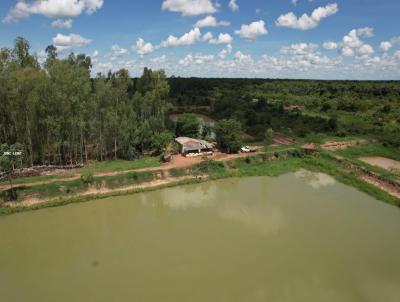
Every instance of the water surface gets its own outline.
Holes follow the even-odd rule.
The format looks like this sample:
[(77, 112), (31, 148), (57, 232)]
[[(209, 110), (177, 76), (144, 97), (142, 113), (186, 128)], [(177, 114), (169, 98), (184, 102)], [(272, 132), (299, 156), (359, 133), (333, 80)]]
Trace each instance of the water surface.
[(19, 214), (0, 218), (0, 300), (10, 302), (85, 301), (169, 301), (173, 302), (208, 301), (228, 302), (239, 301), (309, 302), (314, 301), (350, 302), (363, 301), (400, 302), (400, 212), (398, 208), (380, 202), (354, 189), (335, 182), (330, 176), (302, 171), (274, 178), (258, 177), (225, 180), (162, 190)]

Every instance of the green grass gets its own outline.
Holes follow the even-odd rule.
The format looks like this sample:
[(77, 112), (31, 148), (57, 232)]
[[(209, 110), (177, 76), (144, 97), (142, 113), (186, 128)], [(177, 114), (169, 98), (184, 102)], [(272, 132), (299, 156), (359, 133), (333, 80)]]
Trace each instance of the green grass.
[(98, 162), (91, 163), (82, 168), (80, 172), (85, 172), (89, 171), (94, 173), (98, 173), (115, 172), (129, 170), (140, 169), (150, 167), (158, 167), (161, 163), (159, 157), (146, 157), (141, 159), (133, 161), (118, 160)]
[[(400, 200), (394, 197), (374, 186), (363, 181), (353, 172), (343, 169), (332, 157), (331, 153), (321, 153), (319, 157), (307, 156), (301, 149), (292, 149), (287, 150), (270, 152), (262, 154), (252, 154), (245, 158), (241, 158), (224, 163), (211, 160), (206, 161), (192, 167), (184, 169), (177, 169), (170, 171), (171, 176), (177, 177), (186, 175), (197, 176), (207, 174), (209, 180), (231, 177), (264, 176), (277, 176), (289, 172), (294, 172), (301, 168), (317, 172), (322, 172), (331, 175), (340, 182), (354, 187), (378, 199), (394, 205), (400, 205)], [(23, 188), (19, 191), (20, 197), (35, 195), (40, 198), (50, 198), (59, 199), (44, 205), (40, 205), (29, 208), (18, 207), (14, 208), (8, 208), (0, 207), (0, 214), (8, 214), (25, 210), (38, 209), (44, 207), (49, 207), (90, 200), (145, 191), (148, 190), (132, 190), (124, 192), (113, 192), (103, 195), (79, 196), (75, 195), (85, 191), (89, 188), (80, 179), (68, 182), (56, 182), (40, 186), (28, 187)], [(165, 177), (161, 171), (148, 171), (144, 172), (131, 172), (112, 176), (94, 177), (92, 186), (98, 188), (105, 187), (110, 189), (114, 189), (131, 185), (149, 182), (157, 177)], [(202, 181), (200, 178), (175, 183), (162, 187), (166, 187)]]
[[(35, 197), (41, 199), (49, 199), (58, 198), (75, 195), (87, 191), (90, 187), (80, 179), (69, 181), (61, 181), (29, 187), (23, 186), (17, 188), (18, 200), (23, 200), (30, 197)], [(110, 176), (94, 177), (90, 185), (91, 188), (97, 188), (115, 189), (128, 186), (152, 181), (158, 173), (162, 178), (163, 176), (162, 172), (143, 171), (145, 172), (132, 172)], [(0, 192), (0, 200), (5, 200), (6, 196), (6, 192)]]
[[(45, 181), (68, 178), (72, 177), (77, 174), (92, 173), (97, 173), (118, 172), (122, 171), (140, 169), (150, 167), (157, 167), (161, 165), (160, 159), (157, 157), (146, 157), (141, 159), (133, 161), (115, 160), (99, 162), (93, 162), (86, 165), (82, 168), (78, 169), (69, 170), (64, 173), (57, 175), (38, 176), (23, 178), (14, 179), (12, 184), (19, 185), (28, 184), (34, 182), (38, 182)], [(2, 180), (0, 184), (7, 184), (9, 180)]]
[(379, 143), (370, 143), (372, 144), (361, 145), (348, 148), (343, 150), (339, 150), (335, 152), (335, 153), (345, 157), (356, 159), (361, 157), (378, 156), (390, 158), (394, 160), (400, 160), (400, 149), (392, 147), (383, 145)]
[[(56, 175), (55, 175), (36, 176), (23, 178), (13, 179), (13, 184), (15, 185), (26, 184), (30, 183), (35, 182), (47, 181), (55, 179), (61, 179), (73, 177), (76, 173), (76, 170), (69, 170), (64, 173)], [(6, 184), (10, 183), (9, 182), (8, 180), (1, 180), (0, 183), (1, 185)]]

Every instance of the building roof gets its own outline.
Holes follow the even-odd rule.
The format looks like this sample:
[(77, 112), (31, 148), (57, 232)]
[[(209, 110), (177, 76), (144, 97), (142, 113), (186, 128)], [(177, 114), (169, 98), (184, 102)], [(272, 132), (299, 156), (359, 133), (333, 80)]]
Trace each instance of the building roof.
[(184, 151), (196, 150), (207, 149), (212, 149), (213, 147), (214, 146), (210, 143), (204, 140), (190, 138), (188, 137), (179, 137), (175, 139), (176, 142), (183, 146)]

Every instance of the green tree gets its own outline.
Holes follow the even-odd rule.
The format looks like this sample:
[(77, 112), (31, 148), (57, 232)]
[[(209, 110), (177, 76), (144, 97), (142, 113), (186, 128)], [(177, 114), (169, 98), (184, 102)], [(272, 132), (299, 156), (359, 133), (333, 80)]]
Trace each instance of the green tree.
[(163, 153), (165, 152), (168, 145), (172, 140), (174, 134), (168, 131), (164, 131), (159, 133), (154, 134), (151, 140), (152, 140), (152, 145), (156, 154), (158, 155)]
[(235, 120), (231, 119), (225, 119), (218, 122), (216, 126), (216, 130), (217, 140), (220, 149), (228, 153), (235, 153), (239, 151), (242, 145), (242, 134), (241, 123)]
[(176, 136), (181, 136), (186, 137), (197, 138), (199, 135), (200, 124), (196, 114), (190, 113), (186, 113), (179, 116), (176, 125)]
[(264, 144), (267, 146), (271, 145), (273, 142), (273, 132), (272, 128), (268, 128), (265, 132), (264, 139)]

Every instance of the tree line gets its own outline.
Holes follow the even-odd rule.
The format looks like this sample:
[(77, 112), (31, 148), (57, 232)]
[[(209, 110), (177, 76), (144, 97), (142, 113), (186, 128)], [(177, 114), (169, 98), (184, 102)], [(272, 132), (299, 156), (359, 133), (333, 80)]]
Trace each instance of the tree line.
[(133, 81), (126, 69), (97, 75), (93, 80), (91, 76), (91, 58), (83, 54), (76, 55), (72, 52), (67, 58), (59, 59), (55, 46), (49, 46), (46, 50), (47, 58), (43, 64), (39, 64), (37, 57), (31, 54), (29, 42), (19, 36), (15, 41), (13, 48), (4, 48), (0, 50), (0, 142), (8, 145), (21, 144), (25, 162), (30, 165), (39, 164), (70, 164), (81, 163), (93, 159), (101, 160), (108, 159), (133, 159), (145, 153), (156, 152), (165, 145), (166, 140), (170, 135), (166, 127), (167, 112), (171, 106), (167, 100), (169, 93), (169, 86), (164, 71), (153, 71), (145, 68), (141, 77)]
[(168, 79), (171, 88), (170, 97), (170, 102), (182, 111), (189, 110), (207, 114), (216, 119), (232, 118), (241, 122), (245, 132), (261, 140), (266, 128), (272, 128), (296, 136), (304, 136), (315, 133), (326, 133), (340, 136), (351, 135), (372, 135), (389, 144), (400, 146), (400, 81), (332, 81), (310, 80), (260, 79), (198, 78), (186, 78), (172, 77)]

